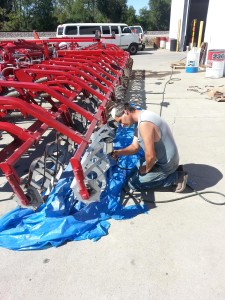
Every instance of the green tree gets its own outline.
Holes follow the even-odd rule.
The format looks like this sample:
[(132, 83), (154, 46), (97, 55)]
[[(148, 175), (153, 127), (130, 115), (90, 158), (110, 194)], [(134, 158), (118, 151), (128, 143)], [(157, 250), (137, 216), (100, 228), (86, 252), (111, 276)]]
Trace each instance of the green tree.
[(97, 1), (95, 0), (76, 0), (73, 5), (72, 8), (72, 18), (73, 22), (88, 22), (86, 23), (93, 22), (97, 22), (97, 20), (100, 16), (97, 6)]
[(54, 8), (52, 0), (36, 0), (33, 5), (31, 9), (32, 19), (32, 29), (34, 29), (40, 31), (51, 30), (55, 30), (55, 29), (57, 25), (57, 21), (53, 15)]
[(57, 18), (59, 25), (60, 23), (75, 22), (102, 22), (106, 21), (106, 18), (102, 15), (97, 6), (97, 0), (56, 0), (56, 2), (54, 10), (54, 14)]
[(127, 0), (1, 0), (0, 11), (0, 30), (33, 30), (35, 29), (39, 31), (46, 30), (55, 30), (57, 25), (61, 23), (72, 22), (124, 22), (130, 25), (139, 24), (146, 30), (168, 30), (169, 26), (170, 10), (171, 0), (149, 0), (149, 10), (145, 7), (141, 9), (138, 16), (137, 16), (133, 7), (127, 7)]
[(6, 9), (2, 7), (0, 7), (0, 30), (3, 30), (5, 20), (6, 16)]
[(65, 23), (71, 21), (72, 21), (72, 16), (73, 12), (72, 10), (73, 4), (77, 2), (78, 1), (70, 0), (55, 0), (54, 5), (54, 15), (56, 19), (57, 17), (57, 23), (60, 24)]
[(1, 17), (5, 18), (3, 17), (7, 17), (7, 16), (11, 11), (13, 7), (13, 2), (15, 1), (11, 0), (1, 0), (0, 8), (2, 13), (3, 8), (4, 10), (5, 16), (2, 16), (2, 14), (0, 15), (0, 19)]
[(129, 7), (126, 13), (126, 18), (125, 22), (129, 25), (133, 25), (137, 24), (137, 17), (135, 13), (135, 10), (133, 6), (129, 6)]
[(33, 28), (33, 17), (34, 1), (32, 0), (22, 0), (22, 1), (21, 5), (19, 9), (20, 13), (20, 24), (21, 30), (32, 30), (36, 28)]
[(149, 0), (150, 13), (149, 17), (149, 22), (150, 30), (167, 30), (169, 29), (170, 13), (171, 4), (171, 0)]
[(7, 15), (7, 19), (9, 20), (3, 22), (1, 28), (1, 30), (6, 31), (20, 31), (21, 29), (21, 18), (19, 13), (18, 11), (16, 12), (12, 12)]
[(138, 25), (139, 23), (143, 28), (144, 31), (149, 30), (150, 30), (149, 24), (150, 18), (150, 11), (146, 8), (141, 8), (139, 12), (139, 16), (137, 17), (138, 21)]
[(3, 30), (19, 31), (24, 30), (28, 30), (30, 29), (28, 25), (29, 21), (29, 7), (32, 1), (26, 0), (13, 0), (15, 1), (11, 1), (11, 7), (6, 19), (3, 25)]
[(97, 0), (97, 7), (101, 14), (105, 17), (108, 22), (123, 22), (126, 20), (127, 4), (127, 0)]
[[(53, 15), (53, 0), (13, 0), (12, 2), (11, 9), (7, 16), (7, 19), (3, 22), (1, 26), (3, 30), (19, 31), (27, 30), (31, 30), (35, 29), (40, 31), (43, 30), (55, 30), (57, 22)], [(1, 16), (1, 11), (0, 14)]]

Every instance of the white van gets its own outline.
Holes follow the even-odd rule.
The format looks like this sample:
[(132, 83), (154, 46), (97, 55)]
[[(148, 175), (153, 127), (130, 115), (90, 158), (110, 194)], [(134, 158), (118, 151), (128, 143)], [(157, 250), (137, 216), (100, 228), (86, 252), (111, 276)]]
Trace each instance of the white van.
[(106, 37), (110, 37), (115, 33), (115, 39), (108, 39), (104, 40), (104, 43), (116, 44), (121, 48), (130, 52), (131, 56), (137, 53), (137, 51), (142, 49), (142, 45), (141, 40), (138, 34), (132, 32), (128, 25), (123, 23), (68, 23), (66, 24), (62, 24), (57, 27), (56, 37), (60, 38), (71, 37), (91, 37), (91, 38), (95, 37), (96, 32), (100, 32), (102, 38)]

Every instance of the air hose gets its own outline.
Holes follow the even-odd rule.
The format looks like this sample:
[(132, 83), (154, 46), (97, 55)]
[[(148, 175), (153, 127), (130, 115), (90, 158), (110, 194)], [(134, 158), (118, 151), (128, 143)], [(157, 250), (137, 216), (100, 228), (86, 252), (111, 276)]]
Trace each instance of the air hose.
[[(216, 205), (225, 205), (225, 202), (214, 202), (210, 200), (201, 195), (206, 194), (216, 194), (221, 196), (225, 198), (225, 194), (219, 192), (213, 191), (205, 191), (199, 192), (193, 188), (190, 184), (187, 184), (187, 185), (190, 189), (194, 191), (195, 192), (188, 195), (184, 196), (173, 199), (166, 200), (162, 201), (154, 201), (141, 199), (145, 203), (168, 203), (177, 201), (192, 197), (196, 196), (197, 195), (203, 199), (205, 201), (211, 204)], [(140, 199), (138, 199), (130, 192), (123, 189), (124, 193), (128, 195), (137, 202)]]

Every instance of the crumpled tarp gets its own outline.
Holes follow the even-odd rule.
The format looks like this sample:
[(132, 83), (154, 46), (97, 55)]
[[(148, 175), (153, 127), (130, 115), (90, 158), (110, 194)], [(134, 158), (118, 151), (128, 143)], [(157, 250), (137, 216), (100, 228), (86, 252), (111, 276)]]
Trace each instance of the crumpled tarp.
[[(70, 186), (74, 176), (70, 164), (66, 169), (54, 190), (50, 194), (46, 203), (41, 206), (35, 211), (25, 208), (17, 208), (5, 215), (0, 220), (0, 247), (3, 247), (14, 250), (32, 250), (43, 249), (52, 246), (58, 247), (68, 241), (75, 241), (87, 239), (96, 241), (107, 234), (110, 224), (107, 220), (111, 218), (116, 219), (127, 219), (132, 218), (139, 214), (148, 211), (144, 205), (131, 205), (124, 208), (120, 203), (120, 192), (130, 171), (121, 168), (132, 168), (143, 153), (139, 152), (138, 154), (120, 158), (118, 164), (111, 167), (107, 175), (107, 186), (105, 190), (101, 195), (100, 202), (91, 203), (87, 205), (74, 199), (73, 193)], [(122, 128), (120, 125), (117, 130), (116, 137), (114, 143), (115, 148), (122, 148), (130, 144), (133, 138), (134, 132), (134, 128)]]

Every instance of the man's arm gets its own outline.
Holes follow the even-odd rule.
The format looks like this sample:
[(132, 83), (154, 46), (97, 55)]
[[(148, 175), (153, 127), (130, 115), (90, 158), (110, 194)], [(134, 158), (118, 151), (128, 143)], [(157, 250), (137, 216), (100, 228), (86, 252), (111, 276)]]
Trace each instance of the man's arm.
[(115, 159), (116, 158), (119, 156), (125, 156), (134, 154), (138, 152), (140, 148), (140, 145), (138, 144), (138, 140), (136, 136), (134, 136), (132, 143), (132, 144), (125, 148), (117, 150), (114, 150), (112, 155)]
[(155, 140), (159, 138), (157, 137), (156, 136), (155, 125), (149, 122), (141, 122), (139, 126), (139, 130), (144, 143), (145, 149), (145, 155), (146, 165), (140, 167), (140, 173), (143, 174), (147, 173), (151, 170), (154, 165), (156, 160), (156, 156), (154, 146)]

